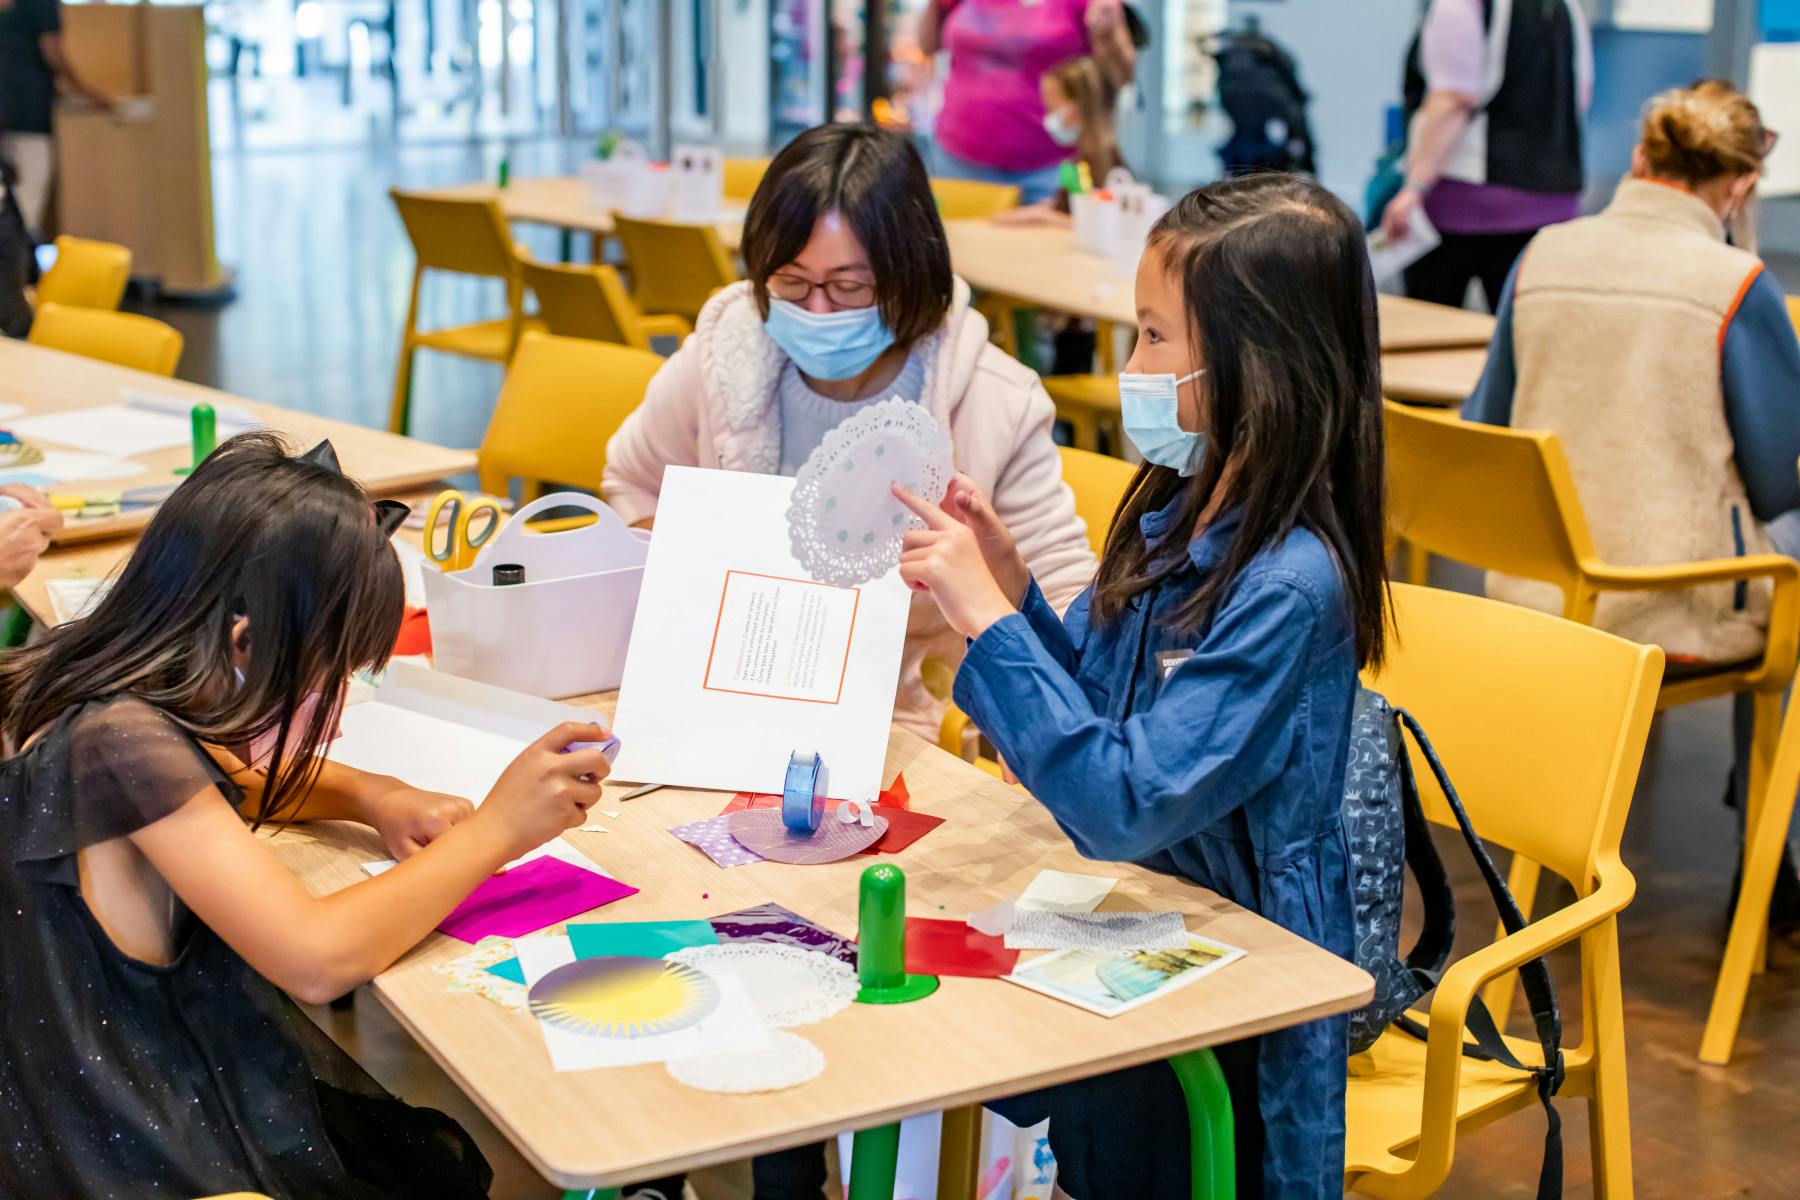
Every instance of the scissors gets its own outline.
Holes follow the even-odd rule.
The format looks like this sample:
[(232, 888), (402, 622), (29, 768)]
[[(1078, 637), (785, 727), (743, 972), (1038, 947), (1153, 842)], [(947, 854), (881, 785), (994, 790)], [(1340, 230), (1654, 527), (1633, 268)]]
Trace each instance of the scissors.
[(479, 550), (495, 537), (506, 519), (498, 501), (488, 496), (465, 497), (461, 492), (451, 489), (443, 492), (433, 500), (427, 512), (424, 528), (424, 545), (427, 556), (444, 571), (460, 571), (472, 566)]

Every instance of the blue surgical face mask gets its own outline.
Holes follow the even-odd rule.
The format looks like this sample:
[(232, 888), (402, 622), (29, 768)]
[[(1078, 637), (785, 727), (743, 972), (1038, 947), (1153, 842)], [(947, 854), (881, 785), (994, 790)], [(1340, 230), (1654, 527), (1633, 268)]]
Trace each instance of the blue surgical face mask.
[(827, 313), (813, 313), (794, 303), (771, 297), (765, 330), (804, 374), (816, 379), (832, 381), (852, 378), (867, 370), (895, 341), (882, 319), (879, 305)]
[(1178, 386), (1205, 373), (1203, 368), (1179, 378), (1172, 373), (1146, 374), (1123, 373), (1119, 377), (1123, 429), (1145, 461), (1177, 470), (1184, 477), (1195, 475), (1203, 461), (1206, 442), (1204, 435), (1184, 430), (1179, 423)]

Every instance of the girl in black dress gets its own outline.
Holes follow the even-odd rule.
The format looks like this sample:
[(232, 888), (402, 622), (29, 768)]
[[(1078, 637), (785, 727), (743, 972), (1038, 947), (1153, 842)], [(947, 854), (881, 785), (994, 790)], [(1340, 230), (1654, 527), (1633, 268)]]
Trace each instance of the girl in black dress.
[[(402, 615), (402, 580), (388, 537), (394, 523), (339, 471), (327, 445), (295, 459), (270, 435), (248, 434), (224, 443), (163, 506), (97, 611), (0, 660), (0, 718), (10, 756), (0, 776), (0, 1196), (180, 1198), (250, 1190), (281, 1198), (483, 1197), (491, 1174), (468, 1136), (444, 1115), (403, 1105), (361, 1072), (287, 997), (323, 1003), (391, 965), (502, 864), (581, 822), (608, 768), (599, 750), (559, 751), (606, 735), (596, 725), (564, 724), (521, 753), (477, 811), (325, 763), (315, 753), (329, 741), (350, 673), (385, 664)], [(397, 854), (418, 850), (392, 871), (325, 897), (312, 897), (252, 830), (267, 822), (350, 817), (378, 825)]]

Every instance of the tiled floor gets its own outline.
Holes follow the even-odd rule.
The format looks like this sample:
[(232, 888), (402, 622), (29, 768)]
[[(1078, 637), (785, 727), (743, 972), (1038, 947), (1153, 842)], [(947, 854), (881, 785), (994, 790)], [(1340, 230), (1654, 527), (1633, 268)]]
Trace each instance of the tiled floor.
[[(1626, 859), (1639, 878), (1639, 897), (1622, 922), (1637, 1195), (1674, 1200), (1800, 1195), (1800, 1163), (1791, 1140), (1800, 1121), (1800, 943), (1776, 942), (1767, 974), (1756, 980), (1732, 1066), (1701, 1067), (1694, 1058), (1722, 944), (1725, 902), (1733, 863), (1733, 823), (1719, 802), (1727, 761), (1727, 710), (1714, 702), (1660, 718), (1628, 831)], [(384, 191), (391, 185), (419, 186), (490, 175), (501, 152), (492, 146), (256, 154), (221, 158), (216, 167), (219, 253), (238, 271), (238, 299), (218, 310), (149, 305), (188, 334), (183, 375), (272, 402), (373, 424), (384, 422), (412, 257)], [(498, 1169), (495, 1196), (510, 1200), (553, 1195), (366, 993), (351, 1018), (330, 1017), (330, 1024), (382, 1081), (411, 1100), (449, 1109), (474, 1130)], [(416, 378), (417, 433), (449, 445), (477, 444), (501, 377), (498, 368), (426, 355)], [(1543, 1123), (1528, 1111), (1468, 1139), (1444, 1194), (1474, 1199), (1532, 1195)], [(426, 302), (431, 321), (463, 319), (499, 311), (494, 285), (444, 281)], [(1445, 858), (1457, 871), (1463, 935), (1472, 943), (1492, 927), (1487, 900), (1459, 846), (1445, 842)], [(1589, 1196), (1584, 1105), (1571, 1100), (1562, 1105), (1568, 1137), (1568, 1196)], [(563, 170), (565, 148), (540, 142), (515, 144), (509, 152), (515, 175)], [(709, 1195), (742, 1195), (742, 1182), (725, 1175), (705, 1180)], [(526, 236), (540, 254), (555, 254), (555, 236), (539, 231)], [(1800, 282), (1792, 259), (1774, 264), (1793, 287)], [(1573, 997), (1565, 1010), (1571, 1042), (1579, 1035)], [(1574, 965), (1563, 961), (1558, 978), (1573, 981)]]

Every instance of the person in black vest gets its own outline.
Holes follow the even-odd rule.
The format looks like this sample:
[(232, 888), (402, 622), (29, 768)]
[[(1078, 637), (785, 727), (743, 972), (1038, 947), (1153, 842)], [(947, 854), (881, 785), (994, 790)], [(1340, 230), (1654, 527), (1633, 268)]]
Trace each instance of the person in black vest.
[(112, 98), (84, 81), (71, 67), (64, 48), (60, 0), (0, 0), (0, 153), (10, 160), (18, 174), (13, 189), (23, 221), (34, 239), (44, 234), (54, 169), (52, 114), (59, 91), (78, 96), (101, 108), (112, 108)]
[(1588, 26), (1578, 0), (1432, 0), (1408, 58), (1405, 91), (1408, 132), (1405, 184), (1386, 207), (1381, 223), (1391, 236), (1401, 236), (1421, 208), (1443, 237), (1443, 243), (1405, 271), (1406, 293), (1412, 297), (1461, 307), (1471, 280), (1480, 279), (1489, 308), (1496, 308), (1511, 266), (1538, 228), (1577, 217), (1584, 180), (1582, 121), (1592, 93), (1593, 63)]

